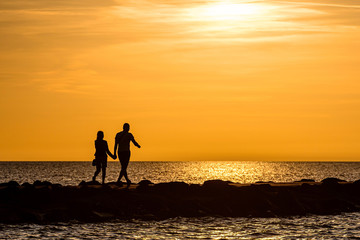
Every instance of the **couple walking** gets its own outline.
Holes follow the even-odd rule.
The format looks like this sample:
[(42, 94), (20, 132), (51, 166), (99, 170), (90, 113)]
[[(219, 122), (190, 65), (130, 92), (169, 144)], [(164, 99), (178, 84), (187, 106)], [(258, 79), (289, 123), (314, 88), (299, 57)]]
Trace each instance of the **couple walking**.
[[(104, 134), (101, 130), (97, 134), (97, 138), (95, 141), (95, 146), (96, 150), (95, 155), (95, 162), (96, 170), (92, 179), (94, 181), (101, 170), (102, 172), (102, 182), (104, 185), (106, 175), (107, 159), (107, 154), (115, 160), (118, 156), (121, 166), (121, 169), (117, 182), (120, 182), (123, 176), (125, 177), (128, 186), (130, 186), (131, 182), (127, 174), (127, 167), (129, 163), (131, 153), (130, 150), (130, 140), (136, 147), (140, 148), (141, 147), (135, 140), (133, 135), (129, 132), (130, 126), (127, 122), (123, 126), (123, 131), (116, 134), (115, 141), (114, 150), (114, 154), (110, 153), (108, 146), (107, 141), (104, 140)], [(115, 154), (118, 149), (117, 155)]]

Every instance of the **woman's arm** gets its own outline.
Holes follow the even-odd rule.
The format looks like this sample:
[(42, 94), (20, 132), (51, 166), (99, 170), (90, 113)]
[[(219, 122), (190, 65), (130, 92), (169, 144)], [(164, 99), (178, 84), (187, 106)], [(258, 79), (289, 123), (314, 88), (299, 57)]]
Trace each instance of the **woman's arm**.
[(116, 156), (111, 153), (108, 147), (107, 141), (106, 143), (106, 151), (109, 156), (115, 160), (116, 158)]

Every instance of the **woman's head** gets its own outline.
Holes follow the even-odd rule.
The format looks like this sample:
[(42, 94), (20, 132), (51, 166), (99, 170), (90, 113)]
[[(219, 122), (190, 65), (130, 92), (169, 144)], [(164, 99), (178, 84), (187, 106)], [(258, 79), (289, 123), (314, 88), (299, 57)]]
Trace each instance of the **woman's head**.
[(104, 138), (104, 134), (103, 131), (98, 131), (97, 134), (97, 138), (98, 140), (102, 140)]

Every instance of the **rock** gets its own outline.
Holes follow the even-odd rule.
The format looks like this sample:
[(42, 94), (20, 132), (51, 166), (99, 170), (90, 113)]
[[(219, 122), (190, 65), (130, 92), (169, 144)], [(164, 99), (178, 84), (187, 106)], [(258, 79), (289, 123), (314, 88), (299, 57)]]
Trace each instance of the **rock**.
[(200, 191), (201, 189), (201, 185), (199, 184), (190, 184), (189, 186), (189, 190), (194, 193), (196, 193)]
[(1, 182), (0, 187), (9, 187), (14, 188), (19, 186), (19, 184), (15, 181), (10, 181), (6, 183), (2, 183)]
[(154, 184), (149, 180), (142, 180), (137, 184), (140, 186), (147, 186), (151, 184)]
[(18, 187), (19, 185), (19, 183), (15, 181), (10, 181), (7, 183), (8, 187)]
[(303, 206), (302, 206), (294, 193), (285, 189), (280, 191), (279, 191), (276, 197), (276, 206), (277, 204), (276, 210), (280, 215), (284, 216), (289, 215), (287, 216), (296, 215), (304, 215), (306, 212)]
[(100, 182), (96, 181), (92, 181), (86, 182), (84, 180), (80, 182), (79, 185), (80, 186), (86, 186), (97, 185), (101, 185)]
[(312, 186), (309, 184), (309, 183), (305, 182), (301, 184), (302, 189), (306, 190), (310, 190)]
[(254, 183), (264, 183), (268, 184), (271, 183), (275, 183), (272, 181), (258, 181)]
[(121, 187), (125, 184), (122, 182), (109, 182), (105, 184), (109, 186)]
[(219, 188), (226, 187), (231, 183), (230, 181), (216, 180), (209, 180), (204, 182), (203, 187), (208, 188)]
[(87, 185), (85, 181), (83, 179), (79, 184), (79, 186), (82, 186)]
[(52, 188), (55, 189), (61, 189), (62, 187), (62, 185), (60, 184), (52, 184)]
[(40, 180), (36, 180), (35, 182), (34, 180), (33, 186), (38, 186), (42, 185)]
[(347, 181), (336, 178), (327, 178), (325, 179), (324, 179), (321, 181), (323, 185), (324, 184), (329, 185), (333, 185), (337, 184), (341, 182), (345, 182)]
[(26, 188), (32, 187), (32, 185), (30, 183), (26, 182), (21, 185), (22, 186)]
[(315, 180), (311, 179), (302, 179), (299, 181), (294, 181), (297, 182), (315, 182)]
[(52, 184), (52, 183), (48, 181), (44, 181), (43, 180), (42, 185), (49, 186), (53, 185)]
[[(113, 181), (103, 186), (98, 182), (91, 182), (82, 181), (78, 186), (62, 186), (58, 184), (52, 184), (50, 191), (49, 183), (37, 182), (35, 187), (25, 182), (22, 187), (7, 187), (9, 183), (1, 184), (0, 193), (0, 223), (42, 223), (78, 221), (87, 222), (122, 220), (147, 218), (155, 220), (177, 217), (199, 217), (203, 216), (222, 217), (279, 217), (314, 214), (335, 214), (343, 212), (360, 211), (360, 194), (359, 187), (355, 184), (338, 184), (338, 180), (327, 180), (321, 185), (307, 182), (290, 184), (274, 184), (230, 185), (228, 181), (214, 180), (206, 181), (203, 185), (180, 182), (161, 183), (153, 185), (148, 182), (139, 183), (139, 187), (146, 186), (146, 191), (139, 191), (132, 188), (128, 189), (117, 187)], [(326, 185), (328, 181), (337, 183), (334, 185)]]
[(360, 179), (355, 181), (354, 180), (353, 184), (358, 185), (360, 185)]
[(262, 190), (271, 190), (272, 188), (272, 187), (269, 183), (266, 183), (262, 184), (251, 184), (251, 187), (255, 188), (253, 189)]
[(52, 183), (48, 181), (44, 181), (36, 180), (35, 182), (34, 180), (33, 186), (51, 186), (52, 184)]
[(153, 183), (151, 181), (147, 180), (142, 180), (138, 183), (138, 187), (136, 188), (137, 190), (144, 191), (148, 189), (150, 184), (151, 186)]
[(164, 193), (181, 193), (188, 190), (189, 189), (189, 185), (187, 183), (183, 182), (171, 182), (167, 183), (163, 183), (155, 184), (153, 187), (154, 190), (156, 191), (160, 191)]

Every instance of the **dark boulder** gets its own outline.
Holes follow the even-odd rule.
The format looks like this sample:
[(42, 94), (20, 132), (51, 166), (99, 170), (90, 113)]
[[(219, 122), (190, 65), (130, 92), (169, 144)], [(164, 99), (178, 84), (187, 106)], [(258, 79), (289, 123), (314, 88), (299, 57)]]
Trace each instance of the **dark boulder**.
[(341, 182), (345, 182), (347, 181), (336, 178), (327, 178), (325, 179), (324, 179), (321, 181), (323, 185), (336, 185), (340, 183)]
[(201, 190), (201, 185), (199, 184), (190, 184), (189, 186), (189, 190), (192, 192), (197, 193)]
[(301, 190), (304, 191), (310, 191), (316, 187), (316, 185), (314, 188), (314, 185), (312, 185), (306, 182), (305, 182), (301, 184)]
[(93, 181), (85, 182), (84, 180), (80, 182), (79, 185), (80, 186), (87, 186), (98, 185), (102, 185), (97, 181)]
[(187, 183), (183, 182), (171, 182), (167, 183), (163, 183), (155, 184), (152, 188), (156, 191), (160, 191), (163, 193), (182, 193), (188, 190), (189, 190), (189, 186)]
[(18, 187), (19, 185), (19, 183), (15, 181), (10, 181), (7, 183), (8, 187)]
[(261, 183), (259, 184), (267, 183), (265, 184), (275, 183), (272, 181), (258, 181), (254, 183)]
[(33, 186), (38, 186), (42, 185), (40, 180), (36, 180), (35, 182), (34, 180)]
[(299, 181), (294, 181), (297, 182), (315, 182), (315, 180), (311, 179), (302, 179)]
[(33, 187), (32, 184), (31, 184), (27, 182), (24, 183), (20, 186), (27, 188)]
[(228, 183), (233, 183), (229, 181), (217, 180), (208, 180), (204, 182), (203, 187), (208, 188), (221, 188), (226, 187), (230, 184)]
[(149, 180), (142, 180), (137, 184), (140, 186), (147, 186), (151, 184), (152, 184), (154, 183)]
[(48, 181), (43, 181), (42, 184), (44, 186), (52, 186), (52, 183)]
[(111, 186), (120, 187), (124, 186), (124, 183), (122, 182), (110, 182), (106, 183), (107, 186)]
[(62, 187), (62, 185), (60, 184), (52, 184), (52, 188), (55, 189), (61, 189)]
[(265, 184), (251, 184), (251, 187), (256, 190), (268, 191), (272, 190), (272, 186), (268, 183), (263, 183)]
[(154, 184), (150, 181), (148, 180), (141, 180), (138, 184), (137, 188), (136, 189), (141, 191), (145, 191), (145, 190), (149, 189), (149, 185), (150, 185)]
[(52, 183), (48, 181), (44, 181), (36, 180), (35, 182), (34, 180), (33, 186), (51, 186), (52, 184)]
[(176, 182), (153, 184), (147, 182), (139, 183), (139, 186), (148, 186), (144, 192), (137, 189), (118, 187), (113, 183), (102, 185), (98, 182), (90, 182), (82, 181), (79, 186), (62, 186), (55, 183), (48, 187), (41, 182), (34, 186), (27, 183), (20, 187), (7, 187), (8, 183), (2, 185), (0, 189), (0, 223), (20, 223), (24, 222), (35, 223), (64, 222), (76, 220), (85, 222), (100, 221), (106, 221), (118, 219), (150, 219), (159, 220), (167, 218), (180, 217), (218, 216), (227, 217), (273, 217), (315, 214), (336, 214), (341, 212), (360, 211), (360, 193), (358, 185), (349, 183), (341, 184), (336, 181), (336, 185), (330, 185), (306, 182), (299, 184), (295, 183), (279, 184), (252, 184), (240, 185), (230, 184), (226, 181), (215, 180), (206, 182), (202, 185), (194, 184), (189, 185), (183, 182)]
[(353, 184), (358, 185), (360, 185), (360, 179), (355, 181), (354, 180)]
[(273, 206), (273, 211), (280, 215), (284, 216), (299, 215), (304, 215), (306, 212), (304, 208), (293, 192), (285, 189), (281, 189), (276, 195), (275, 200)]
[(10, 181), (6, 183), (2, 183), (1, 182), (0, 187), (7, 187), (14, 188), (19, 186), (19, 184), (15, 181)]

